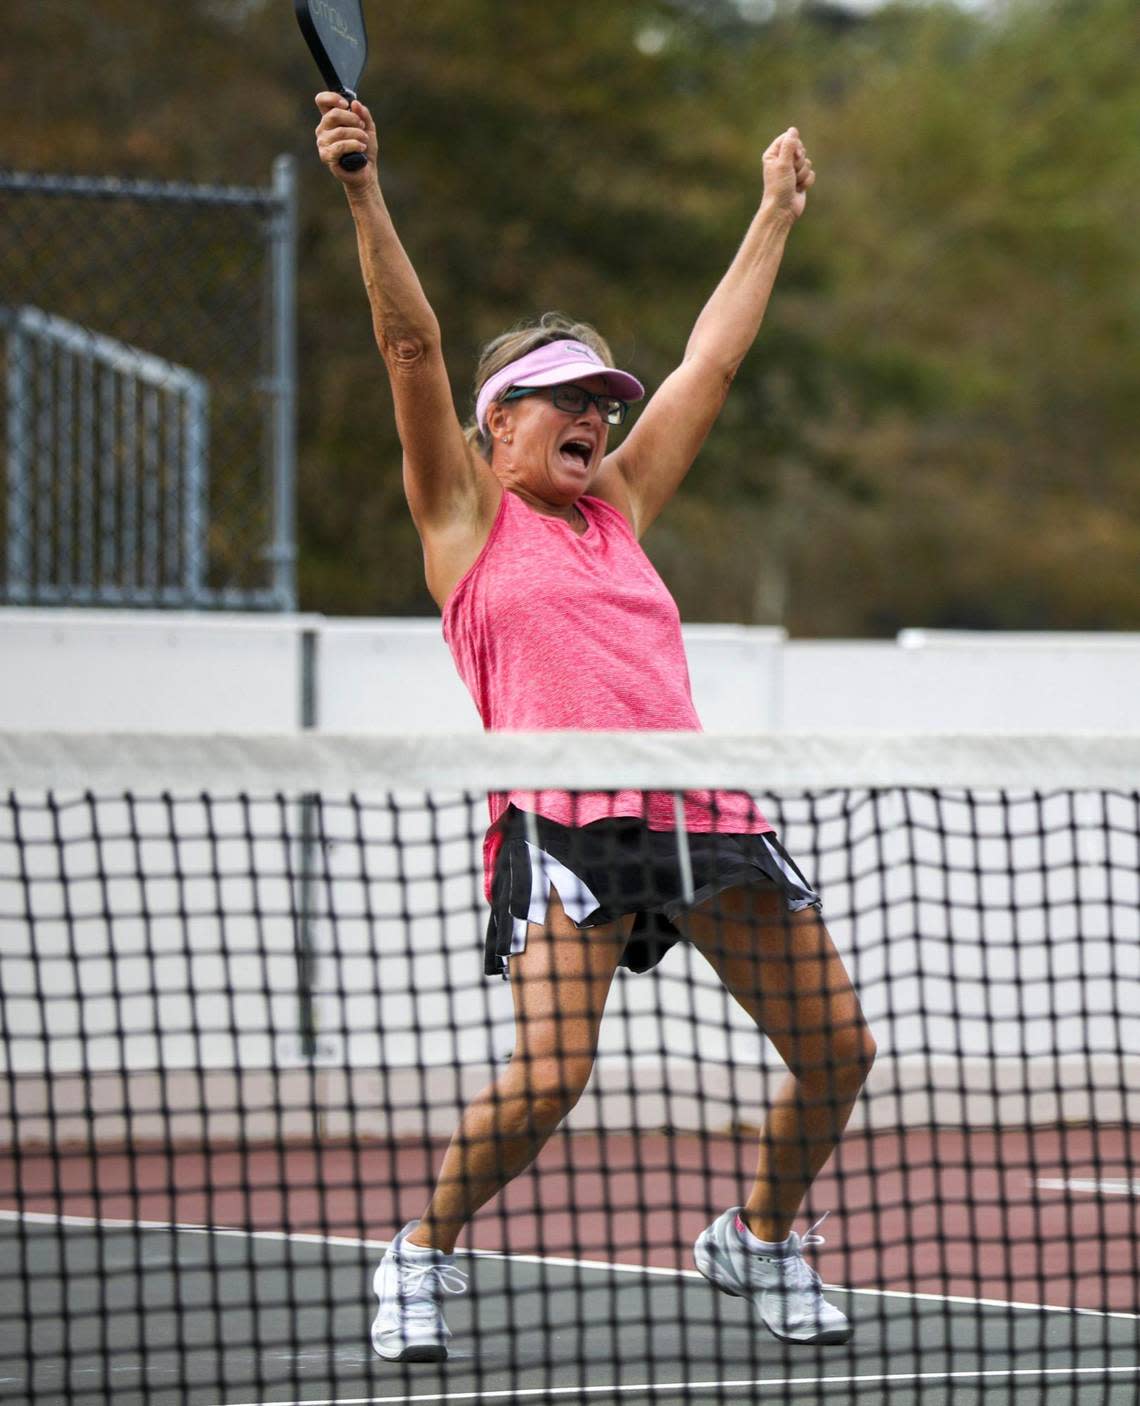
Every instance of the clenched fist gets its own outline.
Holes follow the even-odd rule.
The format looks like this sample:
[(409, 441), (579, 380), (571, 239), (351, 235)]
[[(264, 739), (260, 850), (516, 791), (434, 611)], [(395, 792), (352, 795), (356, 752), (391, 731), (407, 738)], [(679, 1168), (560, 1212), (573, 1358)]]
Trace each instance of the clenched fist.
[(764, 200), (770, 207), (783, 210), (797, 220), (805, 211), (807, 192), (816, 180), (812, 163), (797, 129), (791, 126), (770, 144), (763, 157), (764, 187)]
[[(378, 147), (376, 127), (369, 111), (358, 99), (350, 104), (341, 94), (326, 91), (317, 94), (315, 102), (322, 115), (316, 129), (317, 148), (321, 160), (346, 187), (360, 186), (374, 179)], [(354, 153), (366, 155), (369, 164), (355, 171), (347, 170), (339, 164), (342, 157)]]

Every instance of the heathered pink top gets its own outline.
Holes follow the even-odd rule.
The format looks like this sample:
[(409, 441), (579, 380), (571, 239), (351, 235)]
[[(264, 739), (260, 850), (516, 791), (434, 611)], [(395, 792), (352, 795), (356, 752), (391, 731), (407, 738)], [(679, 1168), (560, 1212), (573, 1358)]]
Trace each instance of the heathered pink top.
[[(588, 527), (579, 535), (564, 519), (541, 515), (506, 491), (485, 547), (445, 603), (442, 632), (488, 731), (579, 730), (702, 730), (694, 707), (677, 606), (622, 514), (603, 500), (587, 496), (577, 501)], [(489, 797), (492, 824), (484, 850), (487, 890), (502, 837), (495, 826), (510, 802), (561, 824), (579, 826), (611, 816), (642, 816), (653, 831), (676, 828), (673, 793), (628, 791), (581, 793), (546, 791), (494, 793)], [(773, 828), (744, 793), (693, 790), (685, 794), (685, 828), (698, 833), (765, 833)]]

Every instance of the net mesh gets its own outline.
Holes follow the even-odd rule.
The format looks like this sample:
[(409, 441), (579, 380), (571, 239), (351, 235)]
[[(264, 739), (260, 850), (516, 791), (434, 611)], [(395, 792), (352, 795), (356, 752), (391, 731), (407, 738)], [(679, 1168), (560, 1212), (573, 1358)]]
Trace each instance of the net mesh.
[[(1115, 1401), (1135, 1398), (1140, 1327), (1136, 1261), (1140, 1134), (1140, 745), (1131, 738), (880, 739), (508, 738), (417, 739), (65, 737), (0, 735), (0, 977), (4, 1073), (0, 1109), (0, 1371), (7, 1398), (38, 1402), (534, 1401)], [(483, 854), (488, 786), (667, 789), (725, 785), (751, 793), (822, 900), (822, 917), (879, 1050), (868, 1076), (850, 1008), (835, 1002), (818, 951), (789, 938), (817, 918), (719, 893), (651, 973), (616, 972), (594, 1042), (581, 1034), (600, 1001), (577, 978), (608, 940), (597, 927), (554, 942), (533, 929), (508, 981), (484, 977)], [(798, 1201), (796, 1176), (829, 1149), (819, 1127), (842, 1120), (854, 1096), (850, 1123), (806, 1192), (794, 1223), (800, 1237), (827, 1211), (805, 1252), (855, 1331), (847, 1342), (791, 1343), (790, 1309), (716, 1290), (694, 1265), (693, 1243), (730, 1207), (755, 1205), (758, 1156), (767, 1167), (768, 1210)], [(454, 1264), (467, 1281), (428, 1276), (451, 1333), (446, 1362), (383, 1361), (372, 1351), (373, 1273), (397, 1231), (418, 1219), (449, 1166), (451, 1205), (482, 1195), (488, 1156), (508, 1183), (464, 1225)], [(680, 870), (699, 862), (694, 836), (673, 835)], [(780, 1001), (804, 960), (801, 1001)]]

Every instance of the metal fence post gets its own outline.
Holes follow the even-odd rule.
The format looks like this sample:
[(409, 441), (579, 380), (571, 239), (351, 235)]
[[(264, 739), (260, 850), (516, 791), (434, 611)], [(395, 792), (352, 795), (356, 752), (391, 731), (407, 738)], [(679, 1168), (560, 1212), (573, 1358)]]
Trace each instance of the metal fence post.
[(204, 381), (187, 384), (183, 406), (183, 429), (187, 470), (183, 484), (183, 548), (185, 555), (185, 583), (188, 596), (193, 604), (200, 605), (203, 595), (207, 566), (205, 541), (209, 518), (208, 485), (208, 392)]
[(296, 438), (296, 312), (297, 204), (295, 160), (284, 154), (273, 163), (274, 210), (270, 222), (273, 325), (273, 456), (274, 532), (271, 547), (272, 587), (278, 609), (297, 609), (295, 518)]
[(6, 316), (7, 348), (6, 388), (7, 400), (7, 475), (8, 479), (6, 592), (8, 599), (15, 603), (22, 603), (30, 597), (32, 575), (32, 491), (30, 469), (32, 457), (31, 434), (31, 399), (27, 388), (30, 380), (27, 362), (29, 345), (17, 320)]

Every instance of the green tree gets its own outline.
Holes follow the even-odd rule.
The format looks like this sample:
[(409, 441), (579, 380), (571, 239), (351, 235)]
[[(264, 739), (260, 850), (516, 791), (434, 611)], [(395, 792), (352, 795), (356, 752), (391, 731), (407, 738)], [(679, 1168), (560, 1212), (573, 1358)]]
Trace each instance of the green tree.
[[(652, 388), (676, 362), (693, 318), (731, 256), (760, 195), (760, 154), (772, 135), (794, 121), (809, 140), (821, 178), (792, 241), (767, 323), (690, 480), (646, 542), (689, 618), (783, 621), (797, 634), (888, 634), (902, 624), (1140, 628), (1140, 494), (1133, 401), (1140, 368), (1140, 264), (1134, 232), (1140, 207), (1140, 14), (1133, 0), (1022, 0), (984, 12), (891, 6), (859, 19), (838, 9), (730, 4), (728, 0), (636, 0), (626, 5), (535, 6), (515, 0), (394, 0), (372, 15), (373, 56), (362, 85), (381, 127), (383, 179), (395, 217), (442, 320), (457, 399), (466, 409), (478, 346), (513, 320), (556, 306), (595, 321)], [(177, 6), (106, 0), (95, 8), (47, 0), (12, 15), (0, 72), (6, 165), (209, 181), (259, 182), (277, 151), (295, 151), (302, 165), (300, 538), (302, 600), (308, 608), (347, 613), (427, 613), (418, 546), (401, 498), (398, 446), (341, 195), (312, 155), (314, 70), (284, 4), (196, 0)]]

